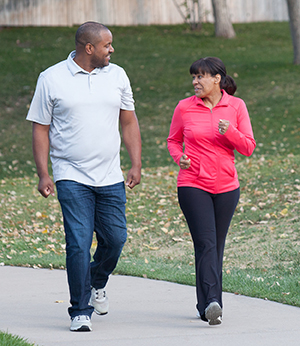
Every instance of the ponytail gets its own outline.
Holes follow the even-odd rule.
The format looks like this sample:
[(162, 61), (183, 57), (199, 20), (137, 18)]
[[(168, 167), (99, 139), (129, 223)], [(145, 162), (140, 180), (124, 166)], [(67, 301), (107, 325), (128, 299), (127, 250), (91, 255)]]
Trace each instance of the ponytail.
[(227, 75), (226, 76), (225, 78), (222, 78), (220, 86), (222, 90), (223, 89), (230, 95), (234, 95), (235, 91), (237, 90), (237, 86), (234, 80), (231, 76)]

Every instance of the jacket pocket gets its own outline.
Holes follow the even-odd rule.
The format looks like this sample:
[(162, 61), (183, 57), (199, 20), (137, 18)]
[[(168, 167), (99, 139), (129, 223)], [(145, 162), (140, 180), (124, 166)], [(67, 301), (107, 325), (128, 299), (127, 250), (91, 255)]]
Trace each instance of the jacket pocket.
[(199, 173), (198, 175), (200, 180), (212, 180), (216, 179), (217, 175), (217, 167), (216, 163), (212, 160), (207, 160), (207, 158), (203, 159), (200, 159), (199, 169)]

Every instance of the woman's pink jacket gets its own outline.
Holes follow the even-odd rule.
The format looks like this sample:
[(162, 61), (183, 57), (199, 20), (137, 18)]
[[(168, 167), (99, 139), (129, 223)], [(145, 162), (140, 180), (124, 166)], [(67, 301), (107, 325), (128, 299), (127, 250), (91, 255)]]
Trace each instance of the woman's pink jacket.
[[(231, 191), (239, 187), (238, 175), (235, 166), (235, 162), (234, 149), (243, 155), (250, 156), (253, 152), (256, 145), (254, 138), (249, 116), (246, 106), (243, 100), (229, 95), (222, 89), (223, 95), (221, 101), (211, 110), (207, 107), (201, 99), (194, 96), (181, 100), (175, 109), (173, 116), (167, 141), (169, 151), (175, 162), (179, 165), (180, 159), (184, 152), (191, 160), (191, 164), (190, 168), (184, 170), (180, 169), (178, 176), (177, 183), (177, 187), (186, 186), (199, 188), (211, 193), (216, 194)], [(221, 135), (218, 130), (218, 124), (220, 119), (224, 119), (230, 122), (229, 128), (225, 134)]]

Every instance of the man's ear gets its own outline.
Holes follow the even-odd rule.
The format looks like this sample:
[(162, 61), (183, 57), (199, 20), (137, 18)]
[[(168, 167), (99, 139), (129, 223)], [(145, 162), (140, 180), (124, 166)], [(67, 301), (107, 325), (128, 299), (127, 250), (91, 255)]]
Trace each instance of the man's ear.
[(89, 55), (91, 55), (93, 53), (94, 47), (91, 43), (87, 43), (85, 46), (85, 52)]

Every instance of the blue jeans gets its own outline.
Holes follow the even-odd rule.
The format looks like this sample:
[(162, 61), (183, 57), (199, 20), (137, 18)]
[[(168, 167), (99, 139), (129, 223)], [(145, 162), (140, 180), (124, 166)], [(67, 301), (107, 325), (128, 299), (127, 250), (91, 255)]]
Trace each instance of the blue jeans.
[[(109, 276), (116, 266), (127, 236), (125, 211), (126, 197), (124, 184), (123, 182), (108, 186), (100, 187), (94, 187), (68, 180), (62, 180), (56, 182), (58, 197), (62, 210), (64, 222), (66, 245), (66, 262), (67, 272), (70, 294), (70, 300), (71, 306), (68, 310), (71, 317), (79, 315), (86, 315), (91, 316), (94, 309), (89, 303), (91, 291), (91, 286), (97, 289), (105, 287)], [(94, 230), (96, 234), (97, 246), (92, 263), (90, 251)]]

